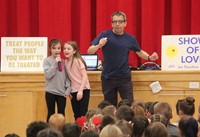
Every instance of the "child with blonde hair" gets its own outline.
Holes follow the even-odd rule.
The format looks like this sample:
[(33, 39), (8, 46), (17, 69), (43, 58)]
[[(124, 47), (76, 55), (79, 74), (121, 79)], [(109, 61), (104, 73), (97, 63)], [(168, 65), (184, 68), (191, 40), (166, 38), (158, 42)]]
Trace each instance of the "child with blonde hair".
[(64, 54), (66, 58), (65, 63), (67, 73), (71, 82), (71, 92), (69, 96), (70, 97), (75, 120), (79, 117), (84, 116), (85, 116), (88, 110), (89, 99), (90, 95), (90, 86), (86, 70), (87, 69), (86, 64), (81, 55), (76, 42), (74, 41), (69, 41), (64, 44)]

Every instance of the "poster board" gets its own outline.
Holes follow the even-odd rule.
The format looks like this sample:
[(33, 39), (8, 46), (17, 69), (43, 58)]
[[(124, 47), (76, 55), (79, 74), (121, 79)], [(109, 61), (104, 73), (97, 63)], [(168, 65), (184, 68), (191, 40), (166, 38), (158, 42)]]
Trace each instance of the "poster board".
[(161, 69), (164, 70), (200, 70), (200, 35), (163, 35), (162, 38), (162, 50)]
[(46, 56), (47, 58), (47, 46), (48, 44), (47, 37), (2, 37), (1, 40), (1, 72), (34, 72), (43, 71), (43, 61)]

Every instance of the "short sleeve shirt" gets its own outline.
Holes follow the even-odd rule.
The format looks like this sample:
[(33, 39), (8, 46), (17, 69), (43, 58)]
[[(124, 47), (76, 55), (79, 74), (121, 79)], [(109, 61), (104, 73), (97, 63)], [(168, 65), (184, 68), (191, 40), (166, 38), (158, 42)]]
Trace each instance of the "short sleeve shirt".
[(102, 48), (103, 56), (104, 60), (103, 65), (102, 77), (106, 79), (114, 77), (130, 77), (130, 72), (131, 72), (128, 60), (129, 56), (129, 53), (131, 50), (137, 52), (141, 51), (141, 49), (139, 46), (137, 41), (134, 36), (131, 35), (127, 33), (125, 33), (122, 35), (118, 35), (114, 33), (113, 32), (112, 30), (108, 30), (103, 32), (99, 35), (92, 41), (92, 45), (98, 45), (100, 39), (105, 37), (107, 38), (107, 42)]

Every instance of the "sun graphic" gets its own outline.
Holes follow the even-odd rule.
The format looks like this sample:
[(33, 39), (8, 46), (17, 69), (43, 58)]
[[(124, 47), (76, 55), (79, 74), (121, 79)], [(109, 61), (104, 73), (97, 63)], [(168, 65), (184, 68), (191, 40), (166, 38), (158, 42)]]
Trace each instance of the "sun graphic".
[(177, 47), (172, 45), (170, 47), (169, 45), (166, 49), (166, 53), (169, 57), (173, 57), (177, 55), (178, 51)]

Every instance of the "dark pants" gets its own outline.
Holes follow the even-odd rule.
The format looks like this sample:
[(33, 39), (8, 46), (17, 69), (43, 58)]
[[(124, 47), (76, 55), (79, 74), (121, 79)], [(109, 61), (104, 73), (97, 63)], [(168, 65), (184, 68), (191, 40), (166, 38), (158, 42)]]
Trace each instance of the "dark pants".
[(55, 102), (57, 105), (58, 113), (63, 114), (65, 116), (66, 99), (64, 96), (60, 96), (56, 95), (46, 92), (45, 96), (46, 100), (47, 107), (48, 111), (47, 120), (47, 123), (51, 115), (55, 113)]
[(77, 92), (73, 93), (71, 93), (72, 97), (72, 98), (71, 102), (74, 115), (75, 121), (78, 117), (85, 116), (88, 110), (89, 101), (90, 93), (90, 89), (86, 89), (84, 90), (83, 91), (83, 96), (81, 100), (79, 101), (77, 101)]
[(132, 103), (133, 99), (133, 85), (131, 79), (131, 77), (126, 78), (118, 77), (113, 77), (115, 78), (106, 79), (102, 78), (102, 88), (104, 96), (104, 100), (108, 101), (113, 105), (117, 107), (118, 102), (117, 93), (119, 92), (121, 98), (123, 99), (127, 99), (131, 101)]

